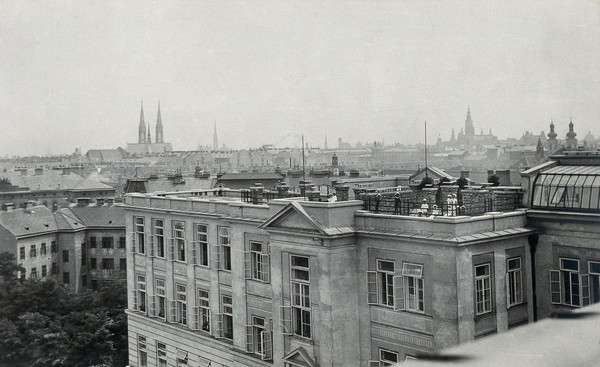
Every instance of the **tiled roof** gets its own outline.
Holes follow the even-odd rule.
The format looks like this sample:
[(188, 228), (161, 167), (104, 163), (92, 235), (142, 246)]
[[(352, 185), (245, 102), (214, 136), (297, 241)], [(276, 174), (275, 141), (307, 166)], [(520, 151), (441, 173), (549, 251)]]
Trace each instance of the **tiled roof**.
[(35, 206), (27, 209), (17, 209), (10, 211), (0, 211), (0, 225), (2, 226), (12, 233), (15, 237), (39, 234), (58, 230), (58, 226), (53, 212), (45, 206)]
[(58, 171), (46, 171), (41, 175), (22, 175), (17, 172), (6, 172), (0, 173), (0, 177), (6, 178), (14, 185), (24, 188), (28, 187), (30, 191), (50, 190), (100, 190), (104, 189), (112, 191), (113, 187), (107, 185), (90, 179), (84, 178), (76, 174), (72, 173), (65, 175)]
[(59, 211), (69, 218), (74, 218), (81, 222), (86, 226), (91, 227), (111, 227), (118, 228), (125, 227), (125, 216), (123, 208), (116, 206), (76, 206), (62, 209)]

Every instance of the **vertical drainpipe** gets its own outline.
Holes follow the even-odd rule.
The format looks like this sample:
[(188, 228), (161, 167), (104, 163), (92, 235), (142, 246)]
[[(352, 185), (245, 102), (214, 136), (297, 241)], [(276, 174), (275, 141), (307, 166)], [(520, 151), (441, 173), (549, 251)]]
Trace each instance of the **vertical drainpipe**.
[(536, 277), (536, 272), (535, 259), (536, 249), (539, 239), (539, 234), (535, 233), (528, 236), (528, 242), (530, 246), (531, 271), (532, 277), (532, 291), (533, 313), (533, 317), (535, 323), (538, 319), (537, 304)]

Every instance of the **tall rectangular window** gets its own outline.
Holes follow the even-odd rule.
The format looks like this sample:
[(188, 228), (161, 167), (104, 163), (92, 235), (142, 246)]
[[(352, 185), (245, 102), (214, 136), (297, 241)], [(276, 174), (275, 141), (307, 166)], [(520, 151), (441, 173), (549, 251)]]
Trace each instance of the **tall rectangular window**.
[(46, 243), (42, 243), (40, 249), (40, 256), (46, 256), (47, 254), (47, 248)]
[(490, 262), (485, 264), (475, 266), (475, 285), (476, 307), (476, 314), (479, 315), (491, 312), (492, 310), (491, 285), (491, 266)]
[(600, 302), (600, 262), (590, 261), (589, 264), (589, 272), (590, 292), (591, 303), (596, 303)]
[(405, 297), (405, 310), (420, 312), (424, 312), (424, 289), (423, 270), (423, 266), (418, 264), (404, 263), (402, 269), (402, 275), (404, 283)]
[(146, 341), (146, 337), (139, 335), (138, 338), (138, 358), (139, 366), (142, 367), (146, 367), (147, 365), (147, 354)]
[(522, 270), (521, 257), (516, 257), (507, 259), (507, 268), (508, 270), (506, 279), (507, 281), (508, 307), (510, 307), (523, 303), (523, 295), (522, 274)]
[(270, 282), (270, 256), (268, 253), (268, 245), (254, 241), (250, 241), (249, 246), (249, 251), (244, 252), (245, 270), (245, 278), (266, 282)]
[(90, 248), (96, 248), (97, 246), (97, 238), (94, 236), (92, 236), (89, 238)]
[(31, 274), (30, 278), (33, 279), (37, 279), (38, 277), (37, 268), (33, 267), (31, 270)]
[(114, 248), (114, 244), (113, 241), (114, 241), (113, 237), (102, 237), (102, 248), (110, 249)]
[(103, 258), (102, 261), (102, 269), (109, 270), (114, 270), (114, 259), (112, 258)]
[(69, 262), (69, 251), (67, 250), (63, 250), (62, 254), (63, 256), (62, 255), (63, 259), (63, 262)]
[(37, 257), (37, 251), (35, 243), (34, 245), (31, 245), (30, 250), (30, 257), (33, 258)]
[(165, 256), (165, 248), (164, 225), (164, 220), (160, 219), (154, 219), (154, 238), (156, 249), (156, 253), (157, 257), (164, 258)]
[(196, 224), (196, 231), (197, 255), (196, 264), (203, 266), (209, 266), (208, 233), (208, 226), (203, 224)]
[(134, 217), (134, 223), (135, 221), (134, 228), (135, 244), (137, 252), (141, 254), (145, 254), (145, 226), (144, 217)]
[(185, 227), (184, 222), (180, 221), (173, 221), (173, 231), (175, 248), (176, 252), (177, 260), (185, 262), (186, 260), (186, 250), (185, 231)]
[(126, 248), (126, 238), (121, 236), (120, 238), (119, 236), (119, 248), (122, 249)]
[(53, 262), (51, 265), (51, 274), (54, 275), (58, 275), (59, 271), (57, 263)]
[(394, 285), (395, 265), (394, 261), (381, 260), (377, 259), (377, 271), (378, 294), (379, 304), (381, 305), (393, 307), (394, 305)]
[(230, 340), (233, 340), (233, 316), (232, 297), (227, 295), (222, 295), (221, 299), (222, 303), (222, 315), (223, 319), (222, 322), (222, 327), (223, 337)]
[(69, 284), (70, 282), (70, 276), (69, 272), (63, 272), (63, 283), (65, 284)]
[(146, 277), (142, 275), (137, 275), (136, 280), (137, 302), (137, 310), (141, 312), (146, 312)]
[(177, 312), (177, 322), (183, 325), (187, 325), (187, 295), (186, 286), (180, 284), (176, 284), (176, 290)]
[(25, 255), (26, 251), (25, 247), (20, 247), (19, 252), (19, 258), (20, 260), (24, 260), (25, 259)]
[(380, 355), (380, 367), (390, 367), (397, 366), (397, 365), (399, 361), (399, 357), (398, 353), (389, 350), (383, 349), (379, 349)]
[(57, 241), (51, 241), (51, 253), (57, 253), (58, 251), (58, 246), (56, 242)]
[(127, 263), (127, 259), (125, 258), (120, 258), (119, 261), (119, 269), (122, 271), (126, 271)]
[(161, 318), (166, 318), (166, 294), (165, 281), (162, 279), (156, 279), (155, 282), (156, 309), (157, 316)]
[(167, 349), (166, 344), (159, 342), (157, 342), (157, 351), (158, 367), (167, 367)]
[(42, 266), (41, 270), (42, 269), (41, 273), (42, 278), (48, 277), (47, 276), (47, 267), (46, 265), (42, 265)]
[(311, 338), (311, 311), (310, 288), (310, 277), (309, 258), (305, 257), (292, 255), (290, 260), (291, 262), (291, 299), (293, 326), (294, 334), (298, 335), (305, 338)]
[(229, 227), (219, 227), (219, 238), (220, 254), (221, 269), (226, 270), (231, 270), (231, 232)]
[(200, 327), (202, 331), (210, 332), (210, 309), (209, 292), (205, 290), (198, 289), (198, 302), (200, 323)]
[(91, 259), (90, 257), (90, 269), (97, 269), (97, 259), (92, 257)]
[(580, 289), (579, 266), (579, 261), (575, 259), (564, 258), (560, 258), (560, 266), (562, 285), (562, 294), (563, 304), (577, 307), (581, 306)]

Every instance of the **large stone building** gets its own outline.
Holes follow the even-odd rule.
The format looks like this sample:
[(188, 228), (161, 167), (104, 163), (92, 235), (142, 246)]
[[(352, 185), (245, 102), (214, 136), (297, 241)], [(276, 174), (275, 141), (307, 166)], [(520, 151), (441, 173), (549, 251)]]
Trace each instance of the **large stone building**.
[(350, 366), (383, 365), (434, 352), (443, 348), (532, 321), (533, 302), (530, 265), (530, 238), (534, 231), (526, 226), (525, 212), (520, 210), (456, 217), (379, 214), (364, 210), (362, 201), (316, 202), (298, 199), (279, 199), (260, 204), (245, 203), (228, 196), (199, 196), (192, 193), (175, 195), (129, 194), (125, 204), (129, 248), (128, 263), (130, 366), (198, 365), (203, 366)]
[(122, 208), (113, 206), (80, 206), (61, 209), (55, 212), (44, 206), (30, 206), (20, 209), (6, 208), (9, 210), (0, 212), (0, 252), (9, 252), (14, 254), (19, 264), (24, 267), (25, 273), (19, 276), (26, 278), (54, 278), (71, 291), (76, 292), (86, 288), (96, 289), (101, 283), (125, 278), (126, 252), (124, 213)]

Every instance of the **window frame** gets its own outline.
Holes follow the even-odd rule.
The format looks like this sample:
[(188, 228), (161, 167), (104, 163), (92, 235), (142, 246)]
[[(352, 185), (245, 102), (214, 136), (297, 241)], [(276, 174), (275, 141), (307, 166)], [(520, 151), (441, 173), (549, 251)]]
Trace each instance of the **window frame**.
[[(166, 294), (166, 279), (156, 277), (154, 282), (155, 292), (155, 305), (154, 316), (163, 319), (167, 320), (167, 306), (168, 306)], [(161, 308), (163, 313), (161, 316)]]
[[(186, 222), (179, 220), (172, 220), (172, 230), (173, 242), (175, 254), (175, 261), (186, 263), (188, 258), (187, 254), (186, 233)], [(181, 228), (176, 227), (181, 224)]]
[[(166, 245), (164, 227), (164, 219), (160, 218), (153, 218), (152, 222), (153, 224), (153, 233), (155, 250), (154, 251), (156, 257), (161, 258), (166, 258)], [(158, 224), (160, 221), (160, 225)]]
[(133, 248), (134, 252), (141, 254), (146, 254), (145, 227), (145, 217), (141, 216), (134, 216), (133, 219), (134, 246)]
[(197, 287), (198, 307), (198, 329), (205, 332), (210, 333), (211, 329), (210, 314), (211, 316), (210, 307), (210, 291), (206, 289), (198, 288)]
[(227, 226), (219, 226), (218, 229), (219, 261), (220, 266), (219, 270), (231, 272), (232, 268), (231, 258), (232, 252), (232, 240), (231, 227)]
[(180, 283), (176, 282), (174, 287), (176, 306), (176, 323), (184, 326), (188, 326), (188, 318), (187, 295), (187, 285)]
[(146, 313), (148, 309), (147, 304), (147, 280), (146, 275), (141, 274), (137, 274), (135, 279), (136, 283), (135, 293), (136, 299), (136, 311)]
[[(493, 268), (491, 262), (485, 262), (474, 265), (474, 282), (475, 304), (475, 315), (478, 316), (484, 315), (492, 313), (494, 309), (493, 298), (492, 274)], [(481, 275), (477, 275), (477, 268), (484, 268), (487, 267), (487, 274)], [(482, 307), (481, 311), (479, 307), (480, 303)], [(478, 296), (481, 296), (481, 301), (479, 300)], [(486, 298), (486, 290), (488, 295)]]
[[(523, 271), (523, 260), (521, 255), (507, 258), (506, 262), (507, 272), (506, 278), (507, 286), (506, 284), (507, 300), (507, 309), (524, 303)], [(518, 266), (511, 267), (511, 262), (516, 262), (518, 259)]]
[[(407, 262), (402, 262), (402, 274), (404, 285), (404, 310), (407, 311), (424, 314), (425, 312), (425, 294), (424, 269), (424, 265), (422, 264)], [(413, 267), (412, 272), (408, 267)], [(411, 305), (411, 299), (415, 303)]]
[[(600, 302), (600, 260), (588, 260), (589, 289), (588, 292), (589, 300), (589, 304), (597, 303)], [(592, 264), (596, 265), (599, 267), (598, 271), (592, 270)]]
[[(202, 223), (194, 223), (194, 237), (195, 245), (194, 249), (195, 255), (193, 256), (195, 259), (194, 263), (199, 266), (208, 268), (210, 265), (210, 248), (208, 238), (208, 234), (209, 228), (208, 224)], [(199, 230), (203, 227), (204, 231)]]
[[(379, 348), (379, 356), (378, 354), (379, 359), (380, 367), (389, 367), (396, 366), (399, 362), (399, 353), (394, 351), (382, 348)], [(382, 355), (386, 353), (392, 354), (396, 356), (396, 360), (394, 361), (387, 359)]]
[[(290, 262), (290, 301), (292, 317), (292, 335), (305, 339), (312, 339), (313, 334), (312, 319), (312, 307), (310, 285), (310, 257), (301, 255), (290, 254), (289, 260)], [(306, 259), (307, 266), (294, 265), (294, 258), (302, 259)], [(307, 273), (306, 279), (297, 276), (297, 274), (302, 274)]]
[[(233, 325), (233, 296), (226, 294), (221, 294), (221, 313), (223, 318), (221, 327), (222, 329), (222, 337), (228, 340), (233, 341), (233, 336), (235, 331)], [(230, 329), (226, 328), (226, 324), (231, 326), (231, 333), (229, 334), (225, 333)], [(227, 297), (231, 302), (224, 302)], [(226, 318), (229, 321), (225, 322)]]

